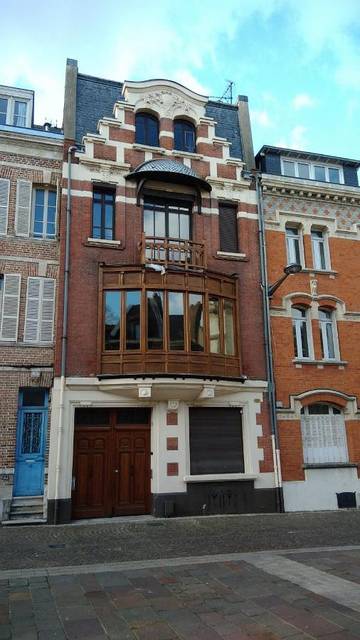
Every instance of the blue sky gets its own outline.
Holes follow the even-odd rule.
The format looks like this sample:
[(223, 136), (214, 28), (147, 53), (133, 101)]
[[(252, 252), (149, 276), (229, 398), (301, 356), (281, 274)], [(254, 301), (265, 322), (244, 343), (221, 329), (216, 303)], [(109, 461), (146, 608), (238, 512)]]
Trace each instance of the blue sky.
[(360, 158), (360, 0), (228, 0), (201, 2), (186, 0), (178, 2), (162, 0), (127, 2), (123, 0), (76, 0), (48, 1), (1, 0), (0, 40), (2, 52), (0, 64), (0, 83), (33, 88), (36, 93), (36, 122), (41, 123), (47, 118), (61, 125), (65, 62), (67, 57), (78, 59), (80, 72), (116, 80), (161, 77), (174, 79), (206, 95), (221, 96), (229, 78), (235, 82), (235, 94), (248, 94), (251, 113), (255, 150), (263, 144), (286, 146), (346, 157)]

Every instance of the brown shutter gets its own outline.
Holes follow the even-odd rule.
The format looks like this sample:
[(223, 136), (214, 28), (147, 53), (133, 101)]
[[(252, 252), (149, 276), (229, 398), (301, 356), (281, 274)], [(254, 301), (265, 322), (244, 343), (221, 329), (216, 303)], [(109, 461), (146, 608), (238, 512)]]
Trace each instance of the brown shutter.
[(190, 408), (189, 412), (190, 432), (190, 466), (192, 475), (213, 474), (244, 473), (244, 464), (242, 430), (242, 418), (240, 408), (218, 408)]
[(238, 253), (238, 241), (237, 218), (237, 206), (229, 204), (219, 204), (219, 219), (220, 241), (220, 250), (225, 252)]

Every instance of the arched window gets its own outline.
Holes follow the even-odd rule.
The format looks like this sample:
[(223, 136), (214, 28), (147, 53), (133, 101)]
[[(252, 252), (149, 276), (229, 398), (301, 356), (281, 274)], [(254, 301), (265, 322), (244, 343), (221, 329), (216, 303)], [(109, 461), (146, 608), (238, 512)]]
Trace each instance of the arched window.
[(336, 333), (334, 312), (327, 309), (319, 309), (319, 323), (322, 354), (322, 358), (326, 360), (336, 359), (338, 350), (337, 347)]
[(293, 331), (295, 358), (310, 358), (310, 333), (308, 312), (305, 308), (299, 307), (293, 307), (292, 311)]
[(195, 152), (196, 133), (195, 128), (193, 124), (186, 120), (176, 119), (174, 122), (174, 146), (175, 150), (179, 150), (189, 152)]
[(141, 144), (158, 147), (159, 145), (159, 126), (158, 119), (154, 116), (148, 113), (144, 112), (138, 112), (135, 117), (135, 142)]
[(317, 403), (301, 409), (301, 422), (304, 462), (306, 464), (344, 463), (348, 462), (348, 455), (346, 433), (344, 417), (342, 411), (337, 407), (323, 403)]

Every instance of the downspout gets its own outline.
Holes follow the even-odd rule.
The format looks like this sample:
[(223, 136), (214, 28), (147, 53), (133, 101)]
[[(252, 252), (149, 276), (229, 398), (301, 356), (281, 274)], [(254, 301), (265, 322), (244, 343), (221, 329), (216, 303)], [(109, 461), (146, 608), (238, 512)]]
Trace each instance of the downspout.
[(64, 264), (63, 315), (62, 326), (61, 349), (61, 367), (60, 388), (59, 409), (57, 447), (55, 484), (55, 495), (54, 524), (58, 524), (59, 516), (59, 504), (60, 484), (61, 476), (60, 472), (61, 468), (61, 456), (64, 425), (64, 398), (66, 370), (67, 342), (68, 337), (67, 333), (68, 321), (68, 298), (70, 265), (70, 238), (71, 216), (71, 167), (72, 153), (76, 150), (76, 146), (69, 146), (67, 153), (67, 167), (68, 171), (67, 180), (67, 199), (65, 229), (65, 249)]
[(267, 272), (266, 244), (263, 205), (261, 176), (258, 172), (251, 175), (255, 181), (258, 207), (258, 214), (260, 254), (261, 286), (262, 291), (263, 307), (264, 338), (266, 359), (270, 413), (272, 449), (276, 492), (277, 508), (278, 512), (284, 512), (281, 466), (280, 461), (280, 453), (276, 409), (276, 399), (271, 333), (269, 295), (268, 296), (269, 288)]

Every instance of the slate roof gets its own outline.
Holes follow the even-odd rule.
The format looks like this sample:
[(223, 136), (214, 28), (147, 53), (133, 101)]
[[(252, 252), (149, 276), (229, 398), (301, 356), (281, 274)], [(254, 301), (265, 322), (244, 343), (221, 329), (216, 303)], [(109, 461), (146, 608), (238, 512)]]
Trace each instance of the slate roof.
[[(97, 133), (97, 122), (101, 117), (113, 117), (113, 108), (115, 101), (123, 99), (121, 95), (122, 83), (82, 74), (78, 74), (77, 79), (76, 137), (78, 143), (82, 143), (82, 137), (88, 133)], [(215, 131), (216, 135), (227, 139), (231, 143), (230, 156), (237, 158), (242, 158), (242, 151), (240, 131), (238, 117), (238, 110), (236, 106), (210, 100), (206, 105), (205, 116), (214, 118), (216, 122)]]
[(128, 174), (127, 178), (139, 180), (146, 178), (148, 179), (156, 176), (161, 179), (174, 179), (186, 183), (194, 184), (201, 188), (211, 191), (211, 186), (206, 181), (199, 177), (195, 171), (182, 163), (171, 159), (153, 159), (140, 164), (132, 173)]

